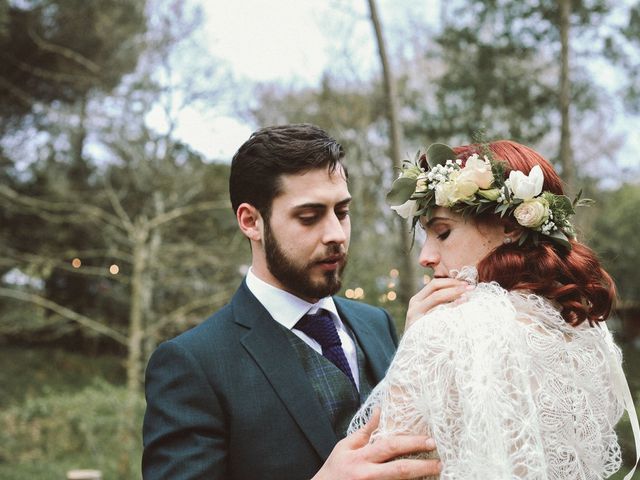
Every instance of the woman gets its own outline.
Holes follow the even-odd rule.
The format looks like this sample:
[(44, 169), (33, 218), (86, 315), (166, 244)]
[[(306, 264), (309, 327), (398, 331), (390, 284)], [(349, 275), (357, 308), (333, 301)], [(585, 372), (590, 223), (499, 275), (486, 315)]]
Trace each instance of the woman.
[(392, 208), (426, 230), (426, 240), (420, 255), (420, 265), (433, 268), (434, 278), (410, 303), (408, 322), (415, 321), (404, 336), (389, 371), (352, 422), (352, 430), (363, 424), (373, 406), (381, 409), (380, 425), (372, 438), (399, 433), (425, 433), (434, 437), (442, 464), (441, 479), (602, 479), (620, 469), (620, 451), (614, 427), (626, 407), (637, 431), (637, 419), (621, 366), (621, 355), (604, 323), (610, 312), (616, 291), (612, 280), (590, 249), (577, 241), (570, 219), (575, 205), (563, 194), (561, 181), (549, 163), (536, 152), (515, 142), (501, 141), (452, 149), (436, 143), (413, 165), (407, 165), (391, 190), (388, 200), (402, 204)]

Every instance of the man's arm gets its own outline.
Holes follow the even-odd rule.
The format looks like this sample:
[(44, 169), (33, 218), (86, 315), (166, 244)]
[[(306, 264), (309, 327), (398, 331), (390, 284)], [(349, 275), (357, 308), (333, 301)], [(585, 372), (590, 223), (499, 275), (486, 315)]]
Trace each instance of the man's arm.
[(151, 480), (182, 480), (206, 478), (213, 480), (226, 478), (226, 460), (227, 452), (224, 417), (219, 401), (200, 367), (191, 354), (175, 342), (170, 341), (163, 344), (154, 352), (147, 367), (145, 385), (147, 404), (143, 428), (144, 449), (142, 462), (143, 478)]

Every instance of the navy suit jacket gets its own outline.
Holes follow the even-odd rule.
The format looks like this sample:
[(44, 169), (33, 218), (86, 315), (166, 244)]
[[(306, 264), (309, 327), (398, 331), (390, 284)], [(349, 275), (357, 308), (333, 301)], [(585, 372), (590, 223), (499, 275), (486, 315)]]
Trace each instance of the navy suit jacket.
[[(243, 282), (230, 303), (200, 325), (159, 346), (152, 356), (147, 367), (145, 384), (147, 405), (144, 421), (143, 477), (147, 480), (225, 479), (232, 480), (294, 480), (309, 479), (319, 470), (338, 440), (323, 408), (283, 327), (276, 323)], [(392, 320), (385, 310), (334, 296), (339, 315), (352, 331), (365, 354), (368, 365), (377, 383), (384, 376), (397, 347), (397, 337)]]

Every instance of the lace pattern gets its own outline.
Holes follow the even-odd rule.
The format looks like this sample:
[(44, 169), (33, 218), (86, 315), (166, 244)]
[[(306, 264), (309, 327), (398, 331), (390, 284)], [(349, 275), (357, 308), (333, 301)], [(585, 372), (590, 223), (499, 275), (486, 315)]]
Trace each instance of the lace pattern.
[(623, 412), (623, 405), (614, 391), (609, 360), (612, 354), (621, 363), (621, 355), (608, 330), (583, 324), (577, 327), (568, 326), (552, 302), (527, 292), (508, 292), (495, 283), (481, 283), (468, 294), (466, 302), (455, 306), (441, 305), (416, 322), (404, 336), (386, 377), (374, 390), (351, 423), (351, 432), (365, 423), (372, 407), (381, 407), (381, 422), (371, 441), (391, 434), (414, 433), (433, 435), (443, 465), (440, 479), (576, 479), (593, 480), (606, 478), (620, 468), (621, 456), (614, 427)]

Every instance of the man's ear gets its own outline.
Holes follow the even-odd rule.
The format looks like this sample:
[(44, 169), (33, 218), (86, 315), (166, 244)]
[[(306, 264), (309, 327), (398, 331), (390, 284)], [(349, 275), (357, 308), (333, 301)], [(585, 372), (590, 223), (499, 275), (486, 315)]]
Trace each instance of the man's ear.
[(253, 206), (247, 203), (242, 203), (238, 208), (236, 212), (236, 216), (239, 227), (243, 234), (252, 241), (258, 242), (262, 240), (263, 224), (263, 219), (259, 211)]

